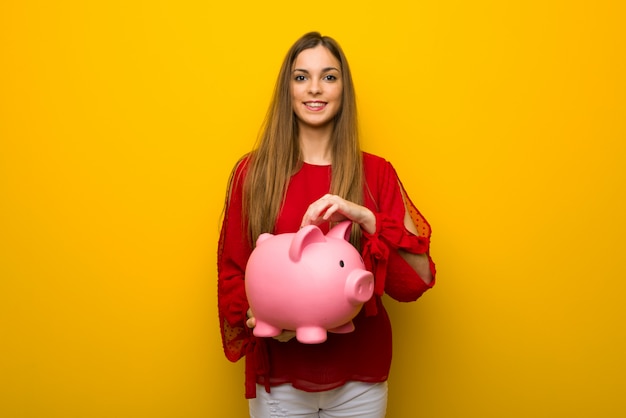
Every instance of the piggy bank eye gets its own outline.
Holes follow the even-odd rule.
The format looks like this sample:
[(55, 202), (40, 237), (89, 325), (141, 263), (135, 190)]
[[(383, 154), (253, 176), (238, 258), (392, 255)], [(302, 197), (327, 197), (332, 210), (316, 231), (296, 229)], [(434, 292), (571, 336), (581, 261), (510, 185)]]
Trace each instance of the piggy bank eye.
[(339, 264), (342, 269), (345, 265), (345, 264), (343, 260), (341, 260), (340, 259)]

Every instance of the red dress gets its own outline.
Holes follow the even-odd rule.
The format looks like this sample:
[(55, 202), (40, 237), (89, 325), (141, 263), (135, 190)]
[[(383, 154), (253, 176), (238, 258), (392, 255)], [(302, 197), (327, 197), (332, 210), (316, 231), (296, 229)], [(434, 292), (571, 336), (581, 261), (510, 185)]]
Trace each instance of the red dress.
[[(391, 363), (391, 324), (380, 299), (384, 292), (398, 301), (414, 301), (434, 285), (435, 265), (429, 257), (433, 281), (427, 285), (399, 255), (398, 248), (417, 254), (428, 253), (430, 240), (430, 226), (411, 202), (403, 188), (392, 165), (383, 158), (363, 152), (365, 178), (364, 205), (375, 213), (377, 230), (372, 234), (363, 233), (361, 250), (366, 266), (375, 275), (375, 294), (354, 320), (355, 331), (347, 334), (328, 334), (328, 340), (321, 344), (301, 344), (294, 338), (287, 342), (280, 342), (270, 338), (256, 338), (245, 324), (248, 303), (245, 295), (244, 274), (247, 261), (252, 250), (246, 239), (247, 234), (242, 228), (242, 185), (245, 174), (245, 164), (239, 164), (235, 171), (222, 227), (218, 251), (218, 309), (224, 349), (227, 358), (232, 362), (246, 356), (246, 398), (255, 398), (256, 383), (263, 384), (268, 392), (273, 385), (288, 383), (299, 389), (310, 392), (329, 390), (340, 386), (348, 381), (381, 382), (387, 379)], [(302, 167), (290, 180), (284, 204), (275, 226), (274, 234), (296, 232), (308, 205), (330, 191), (331, 166), (317, 166), (304, 163)], [(417, 237), (404, 228), (405, 203), (418, 230)], [(326, 234), (329, 225), (319, 226)]]

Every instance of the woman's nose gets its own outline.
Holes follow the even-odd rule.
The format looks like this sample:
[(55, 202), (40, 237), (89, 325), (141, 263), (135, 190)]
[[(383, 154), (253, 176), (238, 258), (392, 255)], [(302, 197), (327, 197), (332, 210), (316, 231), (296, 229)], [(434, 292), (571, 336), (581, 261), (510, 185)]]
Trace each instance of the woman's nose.
[(321, 83), (320, 82), (316, 80), (312, 80), (309, 86), (309, 92), (312, 94), (317, 94), (321, 93), (322, 89)]

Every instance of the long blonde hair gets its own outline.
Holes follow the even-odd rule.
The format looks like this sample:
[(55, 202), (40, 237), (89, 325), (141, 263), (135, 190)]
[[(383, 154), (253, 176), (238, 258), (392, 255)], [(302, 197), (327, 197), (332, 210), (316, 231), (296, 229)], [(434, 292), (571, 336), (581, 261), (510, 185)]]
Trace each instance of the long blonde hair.
[[(339, 62), (343, 81), (342, 106), (335, 118), (331, 141), (332, 176), (330, 192), (358, 204), (363, 204), (363, 167), (361, 150), (359, 145), (356, 100), (353, 82), (348, 62), (339, 44), (333, 39), (315, 32), (310, 32), (298, 39), (289, 50), (282, 63), (266, 118), (261, 128), (255, 149), (250, 153), (243, 191), (243, 217), (249, 240), (252, 246), (261, 233), (273, 231), (287, 188), (290, 178), (302, 166), (302, 159), (298, 136), (298, 124), (293, 109), (290, 88), (292, 68), (297, 57), (303, 50), (322, 45), (329, 50)], [(357, 226), (353, 231), (353, 243), (357, 244), (360, 232)]]

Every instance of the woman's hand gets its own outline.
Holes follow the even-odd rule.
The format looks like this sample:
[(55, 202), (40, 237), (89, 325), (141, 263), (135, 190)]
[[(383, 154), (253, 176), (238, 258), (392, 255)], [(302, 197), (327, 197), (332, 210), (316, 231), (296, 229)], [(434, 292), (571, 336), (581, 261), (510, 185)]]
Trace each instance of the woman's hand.
[[(291, 331), (285, 330), (277, 336), (273, 337), (275, 340), (282, 342), (286, 342), (290, 340), (296, 336), (296, 331)], [(254, 328), (256, 325), (256, 320), (250, 308), (246, 313), (247, 318), (246, 323), (247, 328)]]
[(319, 225), (327, 221), (334, 222), (339, 222), (345, 220), (350, 220), (360, 225), (363, 230), (370, 234), (375, 232), (376, 228), (376, 218), (372, 211), (365, 207), (346, 200), (336, 195), (326, 194), (309, 206), (302, 219), (301, 227), (309, 225)]
[(247, 327), (252, 329), (253, 328), (256, 326), (256, 320), (253, 314), (251, 309), (248, 309), (246, 313), (247, 320), (246, 321), (246, 325)]

